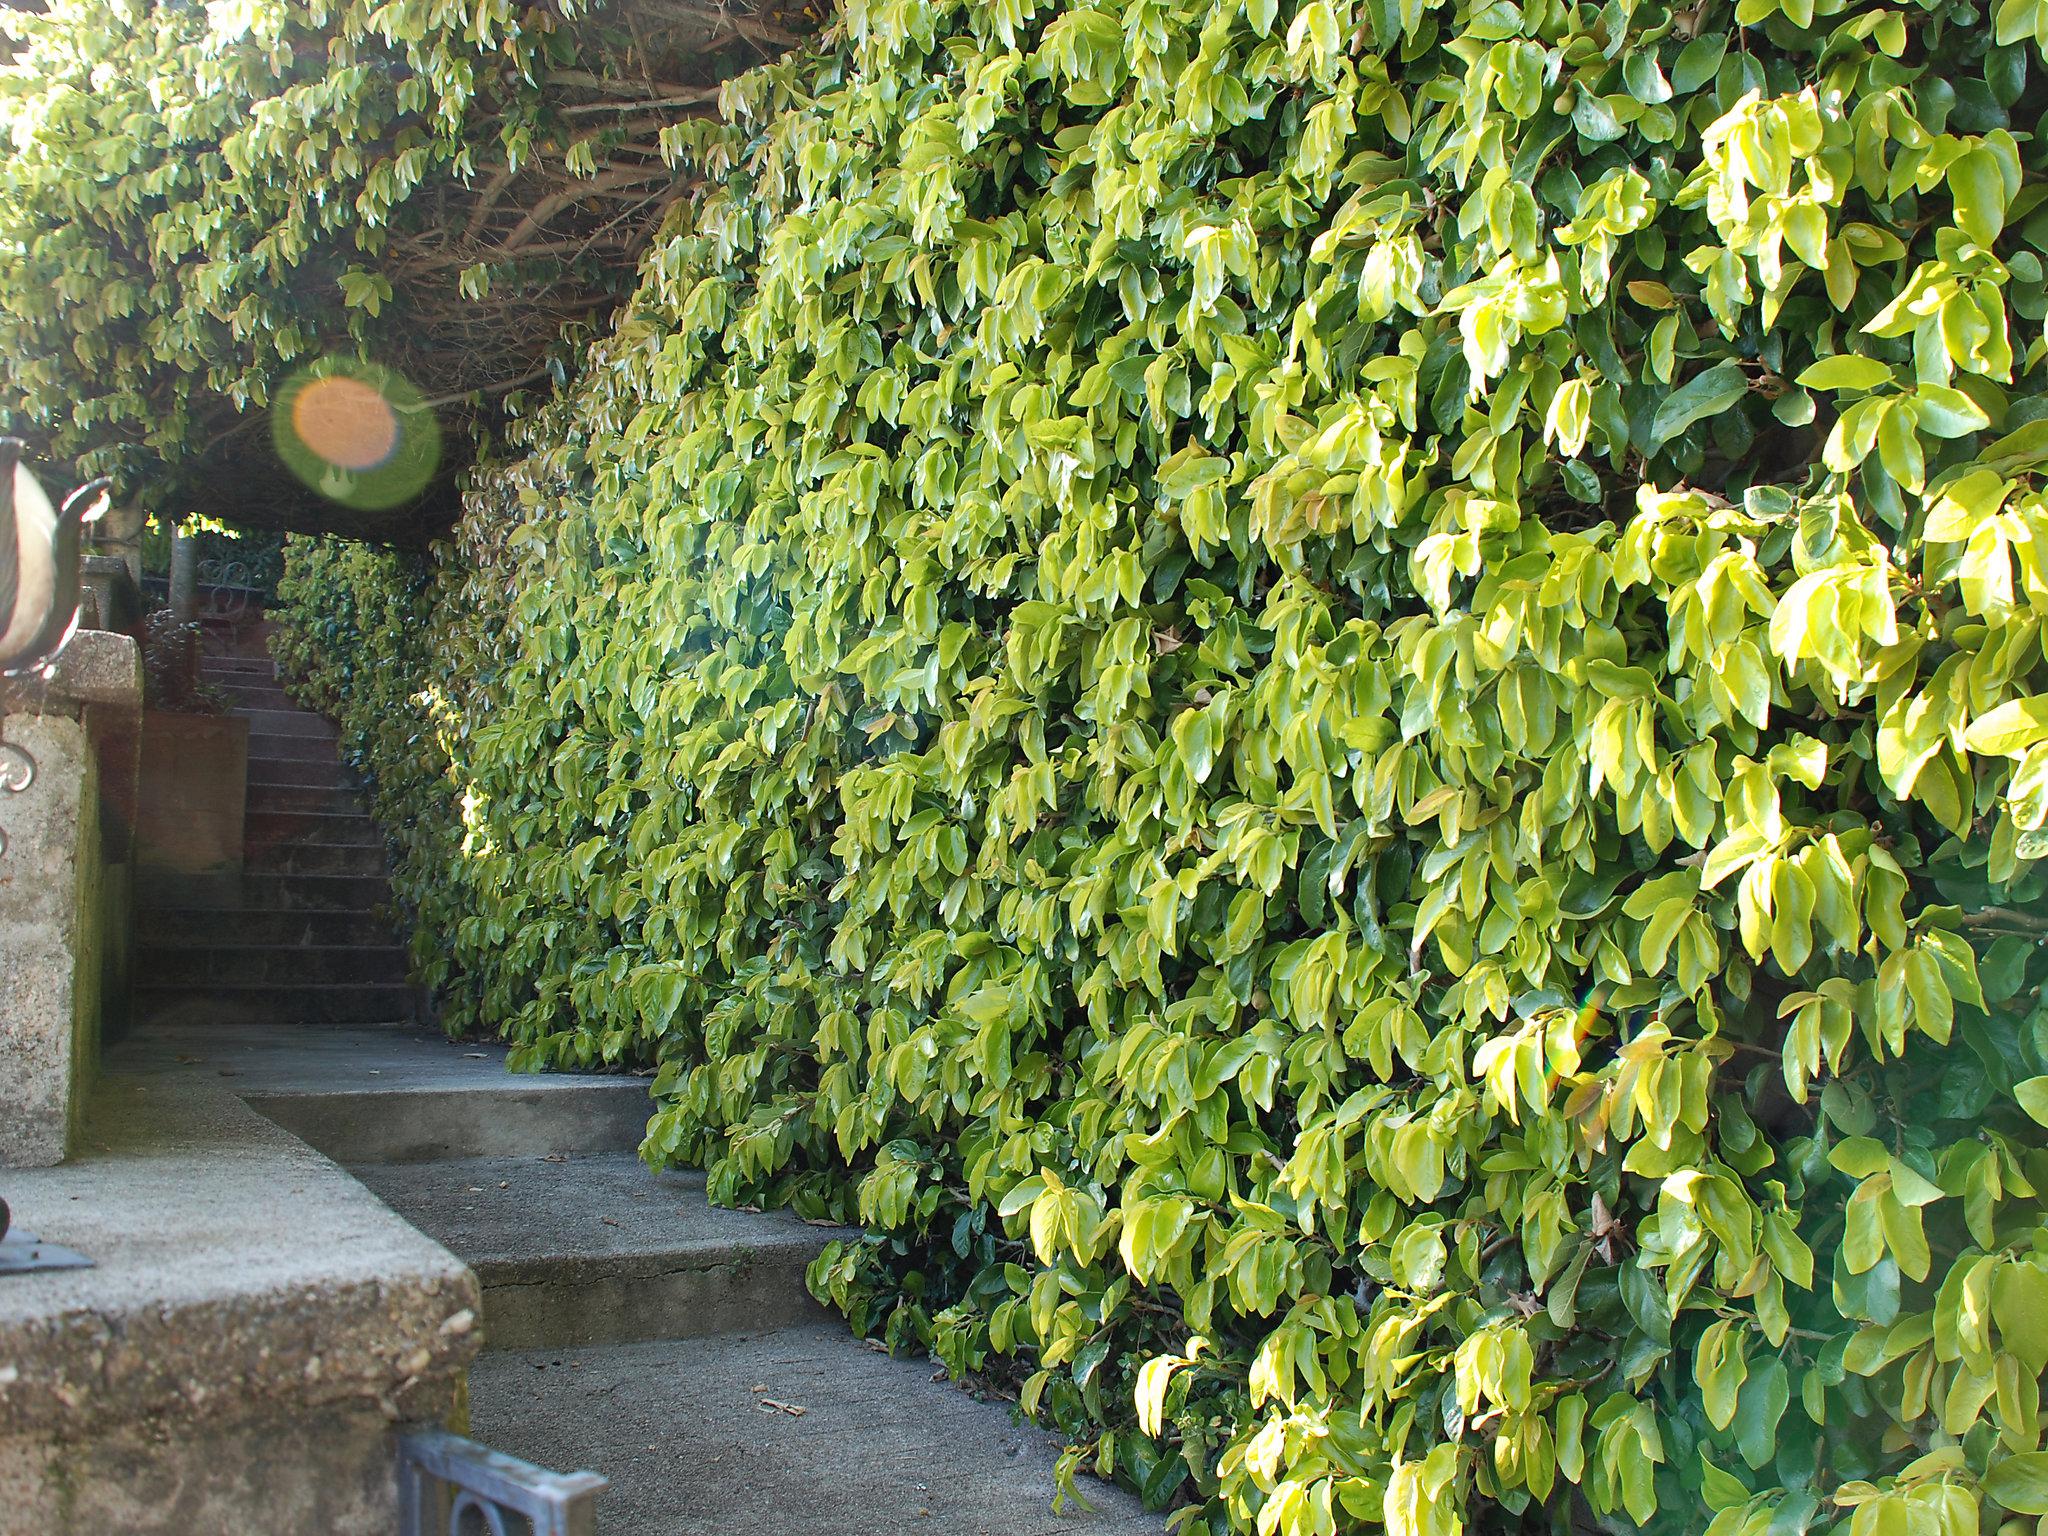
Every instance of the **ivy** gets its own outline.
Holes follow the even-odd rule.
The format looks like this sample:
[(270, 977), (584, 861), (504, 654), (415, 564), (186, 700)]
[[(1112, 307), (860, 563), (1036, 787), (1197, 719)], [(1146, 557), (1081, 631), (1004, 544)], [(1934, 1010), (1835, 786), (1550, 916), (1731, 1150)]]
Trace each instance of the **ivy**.
[(1194, 1530), (1454, 1536), (1470, 1527), (1966, 1536), (2048, 1511), (2038, 1383), (2048, 1361), (2043, 856), (2048, 850), (2048, 581), (2039, 16), (2022, 3), (1326, 0), (959, 5), (854, 2), (825, 43), (729, 87), (729, 126), (696, 142), (707, 189), (647, 252), (636, 297), (581, 376), (477, 485), (457, 540), (424, 563), (332, 545), (293, 548), (289, 656), (308, 694), (342, 714), (402, 844), (419, 958), (455, 1025), (506, 1032), (524, 1065), (657, 1064), (648, 1158), (708, 1165), (715, 1196), (862, 1222), (812, 1273), (857, 1325), (1015, 1385), (1025, 1406)]

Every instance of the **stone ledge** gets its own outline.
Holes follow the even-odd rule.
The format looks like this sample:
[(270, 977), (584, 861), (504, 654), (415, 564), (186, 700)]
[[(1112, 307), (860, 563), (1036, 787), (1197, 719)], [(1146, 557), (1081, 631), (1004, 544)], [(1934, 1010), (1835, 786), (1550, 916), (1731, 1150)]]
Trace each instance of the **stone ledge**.
[(59, 653), (46, 680), (0, 682), (0, 713), (51, 714), (75, 718), (86, 705), (101, 705), (139, 711), (143, 698), (143, 674), (139, 648), (133, 636), (112, 631), (80, 629)]
[(462, 1374), (479, 1346), (477, 1281), (461, 1262), (392, 1213), (352, 1177), (244, 1104), (224, 1083), (184, 1073), (109, 1076), (93, 1097), (80, 1155), (62, 1167), (7, 1174), (0, 1183), (21, 1227), (95, 1258), (98, 1268), (0, 1279), (0, 1437), (63, 1442), (133, 1432), (139, 1424), (178, 1427), (331, 1409), (371, 1413), (388, 1422), (442, 1418), (460, 1406)]

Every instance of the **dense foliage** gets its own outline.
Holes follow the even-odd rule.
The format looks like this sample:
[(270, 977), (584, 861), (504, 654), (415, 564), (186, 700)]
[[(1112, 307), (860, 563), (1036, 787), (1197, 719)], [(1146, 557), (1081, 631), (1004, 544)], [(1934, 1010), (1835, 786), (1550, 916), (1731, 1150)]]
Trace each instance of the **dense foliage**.
[[(581, 0), (532, 5), (510, 0), (52, 0), (47, 9), (0, 9), (0, 422), (85, 475), (115, 475), (119, 494), (164, 512), (272, 516), (293, 485), (270, 455), (262, 411), (292, 372), (318, 360), (374, 352), (447, 407), (465, 401), (477, 412), (537, 377), (536, 366), (560, 334), (618, 292), (651, 223), (680, 190), (659, 136), (687, 110), (677, 99), (651, 124), (647, 103), (675, 23), (634, 18), (626, 0), (593, 21)], [(686, 33), (703, 64), (728, 56), (750, 7), (734, 7), (722, 39), (685, 3)]]
[(287, 583), (304, 686), (348, 721), (405, 852), (421, 962), (457, 1025), (508, 1031), (527, 1063), (659, 1062), (650, 1157), (708, 1164), (717, 1196), (860, 1219), (813, 1276), (861, 1325), (925, 1341), (956, 1371), (1016, 1372), (1026, 1404), (1195, 1527), (1278, 1533), (1592, 1527), (1739, 1536), (1964, 1536), (2048, 1512), (2038, 1381), (2048, 1360), (2048, 1015), (2040, 1001), (2048, 736), (2044, 198), (2041, 4), (1503, 0), (1129, 0), (1123, 4), (852, 4), (837, 46), (749, 77), (706, 163), (715, 188), (649, 252), (637, 300), (518, 458), (482, 480), (458, 544), (424, 565), (351, 548), (298, 546)]

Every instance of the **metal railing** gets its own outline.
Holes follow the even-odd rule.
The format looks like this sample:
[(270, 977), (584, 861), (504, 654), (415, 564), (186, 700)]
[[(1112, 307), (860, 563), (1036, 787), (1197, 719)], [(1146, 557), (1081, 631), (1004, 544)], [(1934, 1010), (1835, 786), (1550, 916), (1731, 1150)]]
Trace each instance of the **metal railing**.
[(554, 1473), (448, 1432), (434, 1430), (403, 1433), (398, 1447), (399, 1536), (595, 1536), (595, 1497), (609, 1486), (608, 1479), (594, 1472)]

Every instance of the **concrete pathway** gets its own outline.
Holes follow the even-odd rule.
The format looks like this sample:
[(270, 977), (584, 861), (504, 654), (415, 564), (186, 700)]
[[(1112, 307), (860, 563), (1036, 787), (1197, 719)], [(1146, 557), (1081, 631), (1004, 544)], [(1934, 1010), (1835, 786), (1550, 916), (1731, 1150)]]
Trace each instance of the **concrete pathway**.
[(1097, 1510), (1052, 1511), (1056, 1446), (1045, 1435), (1017, 1423), (1006, 1404), (977, 1401), (935, 1375), (930, 1363), (893, 1359), (852, 1339), (840, 1322), (826, 1320), (767, 1333), (615, 1347), (486, 1353), (471, 1370), (474, 1431), (484, 1441), (541, 1464), (592, 1468), (613, 1478), (613, 1488), (600, 1503), (602, 1536), (687, 1536), (716, 1532), (799, 1532), (835, 1536), (1103, 1536), (1164, 1530), (1124, 1495), (1084, 1476), (1078, 1486)]
[[(143, 1029), (112, 1052), (109, 1068), (139, 1092), (167, 1078), (242, 1101), (328, 1155), (361, 1187), (476, 1275), (484, 1353), (470, 1369), (471, 1432), (486, 1444), (556, 1470), (595, 1469), (614, 1483), (600, 1502), (599, 1536), (695, 1536), (732, 1529), (824, 1536), (936, 1531), (987, 1536), (1153, 1536), (1165, 1527), (1126, 1493), (1082, 1478), (1092, 1509), (1054, 1514), (1056, 1441), (1020, 1422), (1007, 1402), (976, 1400), (924, 1360), (893, 1359), (855, 1337), (803, 1290), (802, 1267), (833, 1233), (786, 1216), (709, 1207), (700, 1175), (651, 1173), (633, 1154), (648, 1106), (644, 1079), (507, 1074), (501, 1048), (454, 1043), (419, 1030), (190, 1024)], [(290, 1207), (271, 1204), (264, 1221), (289, 1222)]]

